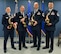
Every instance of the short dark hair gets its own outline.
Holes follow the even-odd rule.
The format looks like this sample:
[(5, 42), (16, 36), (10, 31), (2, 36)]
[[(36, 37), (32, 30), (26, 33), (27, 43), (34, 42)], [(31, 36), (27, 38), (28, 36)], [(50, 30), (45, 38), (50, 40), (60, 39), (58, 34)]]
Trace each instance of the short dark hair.
[(8, 7), (9, 7), (11, 6), (6, 6), (5, 9)]
[(48, 3), (55, 3), (53, 1), (49, 1)]

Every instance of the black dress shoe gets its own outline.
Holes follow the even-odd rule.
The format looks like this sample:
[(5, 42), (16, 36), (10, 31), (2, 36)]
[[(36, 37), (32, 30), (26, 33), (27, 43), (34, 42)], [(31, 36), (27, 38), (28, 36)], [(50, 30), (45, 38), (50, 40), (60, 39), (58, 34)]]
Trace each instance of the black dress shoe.
[(50, 47), (44, 47), (41, 49), (48, 49)]
[(15, 46), (14, 48), (13, 46), (12, 49), (16, 50)]
[(37, 45), (33, 45), (33, 46), (30, 47), (32, 48), (37, 47)]
[(38, 47), (37, 50), (38, 52), (40, 49), (40, 47)]
[(49, 53), (52, 53), (54, 51), (51, 49), (50, 48)]
[(21, 48), (18, 49), (21, 50)]
[(29, 47), (26, 46), (22, 46), (27, 49)]
[(5, 53), (8, 51), (4, 50), (4, 54)]

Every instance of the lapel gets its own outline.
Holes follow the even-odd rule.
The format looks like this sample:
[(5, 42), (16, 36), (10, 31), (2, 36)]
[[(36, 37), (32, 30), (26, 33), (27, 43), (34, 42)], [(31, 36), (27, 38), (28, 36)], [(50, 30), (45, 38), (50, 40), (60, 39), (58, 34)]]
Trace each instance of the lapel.
[(23, 15), (20, 11), (19, 13), (21, 17), (22, 16), (23, 18)]
[(6, 17), (10, 18), (11, 14), (10, 13), (10, 17), (6, 12), (5, 16), (6, 14)]

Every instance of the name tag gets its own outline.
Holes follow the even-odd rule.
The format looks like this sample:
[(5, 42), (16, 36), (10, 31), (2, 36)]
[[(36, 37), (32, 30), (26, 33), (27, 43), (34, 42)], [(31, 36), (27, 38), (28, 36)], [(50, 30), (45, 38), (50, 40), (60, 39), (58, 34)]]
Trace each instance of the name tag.
[(6, 17), (7, 20), (9, 17)]
[(22, 16), (19, 16), (19, 18), (22, 18)]

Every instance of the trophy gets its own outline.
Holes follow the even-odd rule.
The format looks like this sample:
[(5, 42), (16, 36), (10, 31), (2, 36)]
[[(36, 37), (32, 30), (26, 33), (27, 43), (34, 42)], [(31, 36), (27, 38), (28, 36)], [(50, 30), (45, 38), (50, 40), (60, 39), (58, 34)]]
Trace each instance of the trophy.
[(34, 13), (31, 18), (31, 25), (34, 25), (35, 21), (33, 17), (34, 17)]
[(48, 24), (50, 23), (50, 20), (48, 16), (51, 14), (49, 12), (46, 16), (45, 22)]
[(27, 27), (26, 20), (27, 17), (26, 16), (22, 17), (26, 19), (24, 20), (26, 21), (22, 22), (24, 27)]
[(13, 18), (13, 14), (12, 16), (9, 16), (8, 23), (10, 24), (9, 26), (10, 30), (13, 26), (13, 22), (12, 24), (11, 19)]

